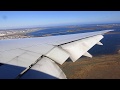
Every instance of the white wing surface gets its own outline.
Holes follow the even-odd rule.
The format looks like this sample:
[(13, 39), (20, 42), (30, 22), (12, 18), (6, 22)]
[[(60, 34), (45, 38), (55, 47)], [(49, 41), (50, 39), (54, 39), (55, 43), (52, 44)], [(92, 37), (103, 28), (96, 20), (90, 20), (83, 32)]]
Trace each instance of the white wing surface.
[(92, 48), (95, 44), (102, 45), (102, 44), (100, 41), (103, 37), (104, 34), (110, 31), (114, 31), (112, 30), (105, 30), (101, 31), (91, 32), (75, 34), (66, 35), (50, 36), (46, 37), (30, 38), (19, 39), (7, 40), (0, 40), (0, 63), (2, 63), (0, 66), (0, 79), (57, 79), (55, 78), (61, 79), (65, 79), (67, 78), (63, 71), (61, 70), (57, 64), (61, 64), (62, 65), (69, 57), (74, 62), (79, 59), (82, 55), (89, 57), (93, 57), (92, 56), (89, 52), (88, 54), (88, 50)]

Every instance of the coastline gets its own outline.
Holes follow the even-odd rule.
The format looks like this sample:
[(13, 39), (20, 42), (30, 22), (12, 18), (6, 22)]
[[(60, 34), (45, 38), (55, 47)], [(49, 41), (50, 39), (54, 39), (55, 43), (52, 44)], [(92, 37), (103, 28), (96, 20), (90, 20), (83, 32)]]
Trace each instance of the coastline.
[(26, 35), (29, 33), (41, 30), (45, 29), (43, 28), (40, 28), (36, 29), (28, 29), (14, 30), (8, 30), (0, 31), (0, 40), (10, 39), (14, 39), (25, 38), (32, 38), (34, 36)]

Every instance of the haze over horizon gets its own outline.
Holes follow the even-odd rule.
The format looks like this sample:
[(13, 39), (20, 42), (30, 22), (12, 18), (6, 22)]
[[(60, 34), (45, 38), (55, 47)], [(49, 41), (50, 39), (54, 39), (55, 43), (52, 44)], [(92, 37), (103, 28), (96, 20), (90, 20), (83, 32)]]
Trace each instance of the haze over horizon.
[(85, 24), (90, 24), (107, 23), (116, 23), (120, 22), (120, 11), (0, 11), (0, 29), (5, 29), (20, 28), (33, 27), (37, 26), (38, 28), (38, 26), (43, 27), (51, 26), (68, 25)]

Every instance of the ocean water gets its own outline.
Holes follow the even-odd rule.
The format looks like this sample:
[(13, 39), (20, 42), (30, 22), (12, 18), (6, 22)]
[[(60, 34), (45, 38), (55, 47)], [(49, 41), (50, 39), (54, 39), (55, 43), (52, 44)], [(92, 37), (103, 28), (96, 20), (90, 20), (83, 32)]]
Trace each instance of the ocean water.
[[(104, 46), (96, 45), (87, 52), (91, 53), (94, 57), (96, 55), (100, 55), (113, 54), (118, 53), (118, 50), (120, 50), (120, 27), (115, 27), (110, 29), (114, 29), (114, 30), (113, 32), (117, 34), (105, 34), (103, 39), (100, 41), (104, 44), (102, 45)], [(99, 28), (95, 30), (77, 30), (79, 29), (75, 27), (71, 28), (65, 27), (60, 28), (62, 27), (58, 27), (56, 28), (52, 28), (41, 30), (27, 34), (30, 35), (31, 35), (35, 37), (39, 37), (49, 35), (61, 35), (72, 34), (79, 33), (90, 32), (102, 30), (108, 30), (105, 28)]]

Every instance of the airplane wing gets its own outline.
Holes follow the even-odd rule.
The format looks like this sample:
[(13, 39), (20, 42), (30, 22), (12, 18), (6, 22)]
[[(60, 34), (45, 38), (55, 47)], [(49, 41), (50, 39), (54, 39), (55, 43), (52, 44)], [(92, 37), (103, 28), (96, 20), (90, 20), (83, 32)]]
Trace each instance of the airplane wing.
[(100, 31), (91, 32), (75, 34), (64, 35), (52, 36), (44, 37), (30, 38), (18, 39), (0, 40), (0, 79), (65, 79), (67, 78), (63, 71), (62, 71), (58, 65), (59, 64), (61, 65), (69, 58), (74, 62), (79, 59), (82, 55), (90, 57), (92, 57), (92, 55), (87, 51), (90, 49), (95, 45), (98, 44), (98, 45), (102, 45), (102, 43), (100, 41), (103, 37), (104, 34), (114, 30), (104, 30)]

